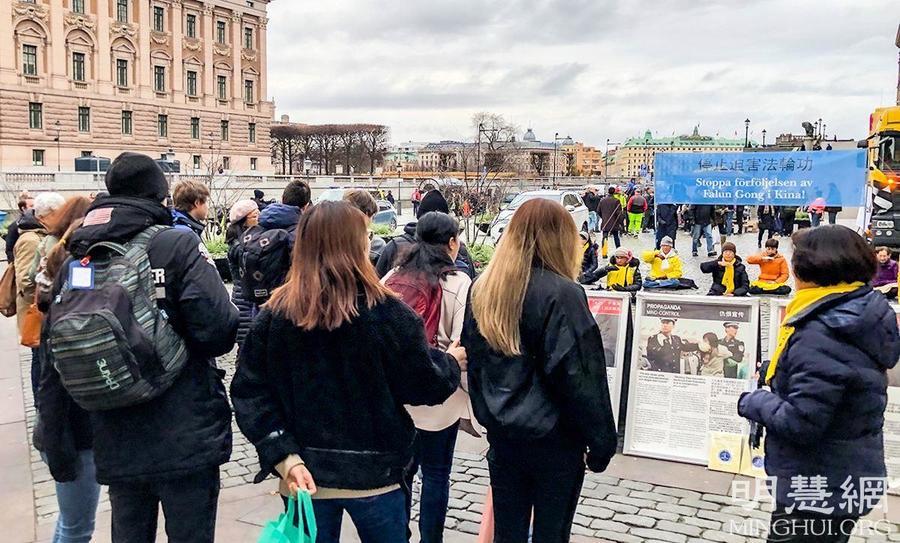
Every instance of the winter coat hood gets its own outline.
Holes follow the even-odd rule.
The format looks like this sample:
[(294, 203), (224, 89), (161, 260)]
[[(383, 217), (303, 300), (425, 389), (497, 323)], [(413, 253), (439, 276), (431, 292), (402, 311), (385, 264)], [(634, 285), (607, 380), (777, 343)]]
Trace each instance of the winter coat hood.
[(900, 339), (893, 331), (896, 327), (897, 315), (884, 296), (868, 287), (863, 288), (831, 299), (825, 299), (811, 306), (785, 324), (796, 325), (806, 320), (817, 319), (849, 343), (854, 345), (866, 353), (880, 365), (886, 369), (891, 369), (896, 365), (900, 356)]
[(292, 233), (296, 228), (302, 212), (300, 208), (280, 203), (274, 203), (267, 206), (261, 213), (259, 219), (259, 225), (267, 230), (278, 229), (283, 229)]
[(85, 225), (73, 233), (69, 243), (72, 255), (79, 258), (85, 255), (90, 246), (100, 241), (109, 241), (117, 243), (125, 243), (150, 226), (157, 225), (172, 226), (172, 217), (168, 209), (161, 204), (144, 198), (110, 196), (93, 202), (85, 218)]

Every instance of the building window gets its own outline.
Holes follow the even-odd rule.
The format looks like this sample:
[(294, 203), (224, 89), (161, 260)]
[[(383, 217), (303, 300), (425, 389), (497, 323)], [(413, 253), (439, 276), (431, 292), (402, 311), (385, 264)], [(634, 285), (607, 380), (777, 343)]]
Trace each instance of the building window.
[(128, 61), (124, 59), (116, 59), (116, 81), (118, 87), (126, 88), (128, 85)]
[(193, 165), (193, 169), (198, 170), (201, 168), (201, 156), (199, 155), (193, 155), (192, 157)]
[(191, 139), (200, 139), (200, 118), (196, 117), (192, 117), (190, 123)]
[(43, 125), (42, 112), (42, 104), (40, 103), (31, 102), (29, 105), (29, 125), (30, 129), (42, 129)]
[(32, 158), (33, 166), (44, 166), (44, 159), (45, 151), (42, 149), (33, 149), (32, 154)]
[(23, 73), (28, 76), (36, 76), (38, 72), (37, 67), (37, 46), (33, 45), (27, 45), (23, 45)]
[(154, 66), (154, 83), (155, 91), (160, 93), (165, 92), (166, 87), (165, 82), (165, 66)]
[(250, 170), (252, 171), (256, 171), (257, 169), (257, 158), (250, 158)]
[(196, 15), (192, 14), (188, 14), (186, 17), (186, 33), (187, 37), (192, 38), (196, 38)]
[(227, 100), (227, 77), (222, 75), (217, 77), (218, 97), (219, 100)]
[(121, 131), (123, 135), (132, 135), (133, 125), (133, 115), (132, 111), (127, 110), (123, 110), (121, 116)]
[(244, 98), (246, 103), (254, 103), (254, 84), (252, 80), (245, 80), (245, 86), (244, 88), (245, 94)]
[(222, 156), (222, 166), (224, 170), (230, 170), (231, 168), (231, 164), (230, 157), (226, 156)]
[(253, 29), (248, 27), (244, 28), (244, 49), (253, 49)]
[(78, 107), (78, 124), (80, 132), (90, 132), (90, 107)]
[(161, 138), (167, 138), (168, 134), (168, 116), (163, 114), (158, 114), (158, 136)]
[(249, 142), (252, 143), (256, 143), (256, 124), (254, 123), (249, 123), (248, 127), (249, 135)]
[(81, 82), (85, 81), (85, 53), (73, 53), (72, 75), (74, 80)]
[(229, 120), (221, 120), (221, 137), (222, 141), (229, 141)]
[(76, 13), (83, 14), (85, 13), (85, 9), (84, 0), (72, 0), (72, 11)]
[(197, 96), (197, 71), (187, 71), (187, 94), (190, 96)]
[(163, 7), (159, 6), (155, 6), (153, 10), (153, 29), (158, 32), (164, 32), (164, 11)]
[(221, 44), (226, 44), (226, 23), (223, 21), (217, 21), (216, 28), (217, 26), (217, 42)]
[(116, 0), (116, 17), (118, 22), (122, 23), (126, 23), (129, 21), (129, 17), (128, 0)]

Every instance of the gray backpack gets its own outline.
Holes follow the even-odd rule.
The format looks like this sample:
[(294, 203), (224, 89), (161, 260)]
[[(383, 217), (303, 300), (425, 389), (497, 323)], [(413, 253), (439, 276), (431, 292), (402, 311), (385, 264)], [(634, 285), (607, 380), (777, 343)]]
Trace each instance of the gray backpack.
[(94, 267), (92, 289), (74, 289), (67, 281), (50, 307), (47, 319), (47, 350), (64, 386), (75, 402), (85, 410), (98, 411), (121, 408), (145, 402), (160, 395), (171, 386), (188, 360), (188, 353), (184, 342), (168, 321), (167, 314), (157, 306), (155, 284), (147, 251), (150, 240), (167, 226), (151, 226), (124, 245), (108, 242), (100, 242), (90, 247), (86, 257)]

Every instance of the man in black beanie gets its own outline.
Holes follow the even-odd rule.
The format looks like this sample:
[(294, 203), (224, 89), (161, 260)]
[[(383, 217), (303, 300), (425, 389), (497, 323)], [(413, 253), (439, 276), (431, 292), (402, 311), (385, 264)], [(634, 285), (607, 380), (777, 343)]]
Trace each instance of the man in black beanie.
[[(219, 489), (219, 466), (228, 461), (231, 451), (231, 413), (222, 379), (225, 372), (216, 368), (215, 357), (229, 352), (234, 344), (239, 315), (217, 273), (201, 253), (197, 236), (188, 231), (171, 228), (172, 216), (162, 203), (168, 196), (168, 184), (164, 174), (150, 156), (124, 152), (112, 164), (105, 177), (109, 196), (94, 201), (82, 225), (68, 242), (74, 260), (85, 258), (89, 248), (100, 242), (127, 244), (137, 235), (154, 225), (169, 226), (152, 236), (146, 247), (156, 294), (155, 303), (184, 342), (189, 358), (171, 386), (153, 399), (127, 407), (86, 413), (75, 406), (51, 361), (44, 360), (38, 396), (43, 427), (43, 444), (51, 474), (57, 482), (73, 481), (78, 471), (78, 448), (94, 449), (97, 482), (108, 486), (112, 511), (112, 532), (114, 541), (154, 541), (160, 502), (166, 514), (166, 532), (171, 541), (213, 542)], [(58, 278), (54, 291), (59, 294), (62, 281)]]
[[(390, 241), (384, 248), (375, 266), (379, 277), (384, 277), (392, 268), (398, 256), (410, 245), (416, 243), (415, 237), (417, 221), (413, 221), (405, 225), (403, 234)], [(437, 212), (449, 214), (449, 206), (443, 194), (438, 190), (429, 190), (422, 199), (417, 211), (417, 219), (430, 212)], [(458, 269), (474, 279), (474, 267), (465, 245), (461, 243), (456, 263)]]

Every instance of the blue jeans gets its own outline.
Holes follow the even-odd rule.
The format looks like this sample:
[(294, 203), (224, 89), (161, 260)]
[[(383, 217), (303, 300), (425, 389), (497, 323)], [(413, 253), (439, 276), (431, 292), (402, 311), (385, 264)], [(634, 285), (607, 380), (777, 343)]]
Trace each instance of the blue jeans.
[(594, 211), (590, 211), (588, 219), (589, 231), (594, 233), (597, 229), (599, 218), (598, 214)]
[(724, 215), (725, 225), (725, 235), (733, 235), (733, 224), (735, 213), (733, 210), (727, 210)]
[(810, 213), (810, 219), (812, 228), (813, 227), (817, 227), (820, 225), (822, 216), (821, 214), (814, 213)]
[(95, 518), (99, 500), (100, 486), (96, 480), (96, 471), (94, 463), (94, 456), (91, 450), (79, 451), (76, 481), (55, 484), (59, 512), (52, 543), (90, 543), (95, 527)]
[(678, 279), (664, 279), (656, 280), (648, 279), (644, 281), (643, 286), (645, 289), (660, 288), (669, 288), (677, 286), (681, 283)]
[(692, 253), (697, 253), (699, 248), (701, 235), (703, 235), (706, 239), (707, 249), (708, 253), (712, 253), (714, 250), (714, 244), (711, 225), (708, 224), (703, 226), (695, 224), (692, 228)]
[[(419, 524), (421, 543), (440, 543), (443, 539), (443, 533), (449, 499), (450, 477), (453, 460), (453, 453), (457, 439), (459, 421), (446, 429), (434, 432), (417, 429), (417, 435), (414, 446), (415, 450), (413, 464), (406, 476), (407, 488), (411, 490), (415, 474), (421, 465), (422, 477)], [(407, 497), (407, 512), (411, 514), (412, 496), (410, 491)]]
[(383, 495), (367, 498), (314, 500), (314, 510), (318, 532), (316, 543), (339, 543), (344, 510), (348, 513), (358, 533), (362, 543), (395, 543), (407, 541), (407, 525), (406, 498), (403, 490), (398, 489)]

